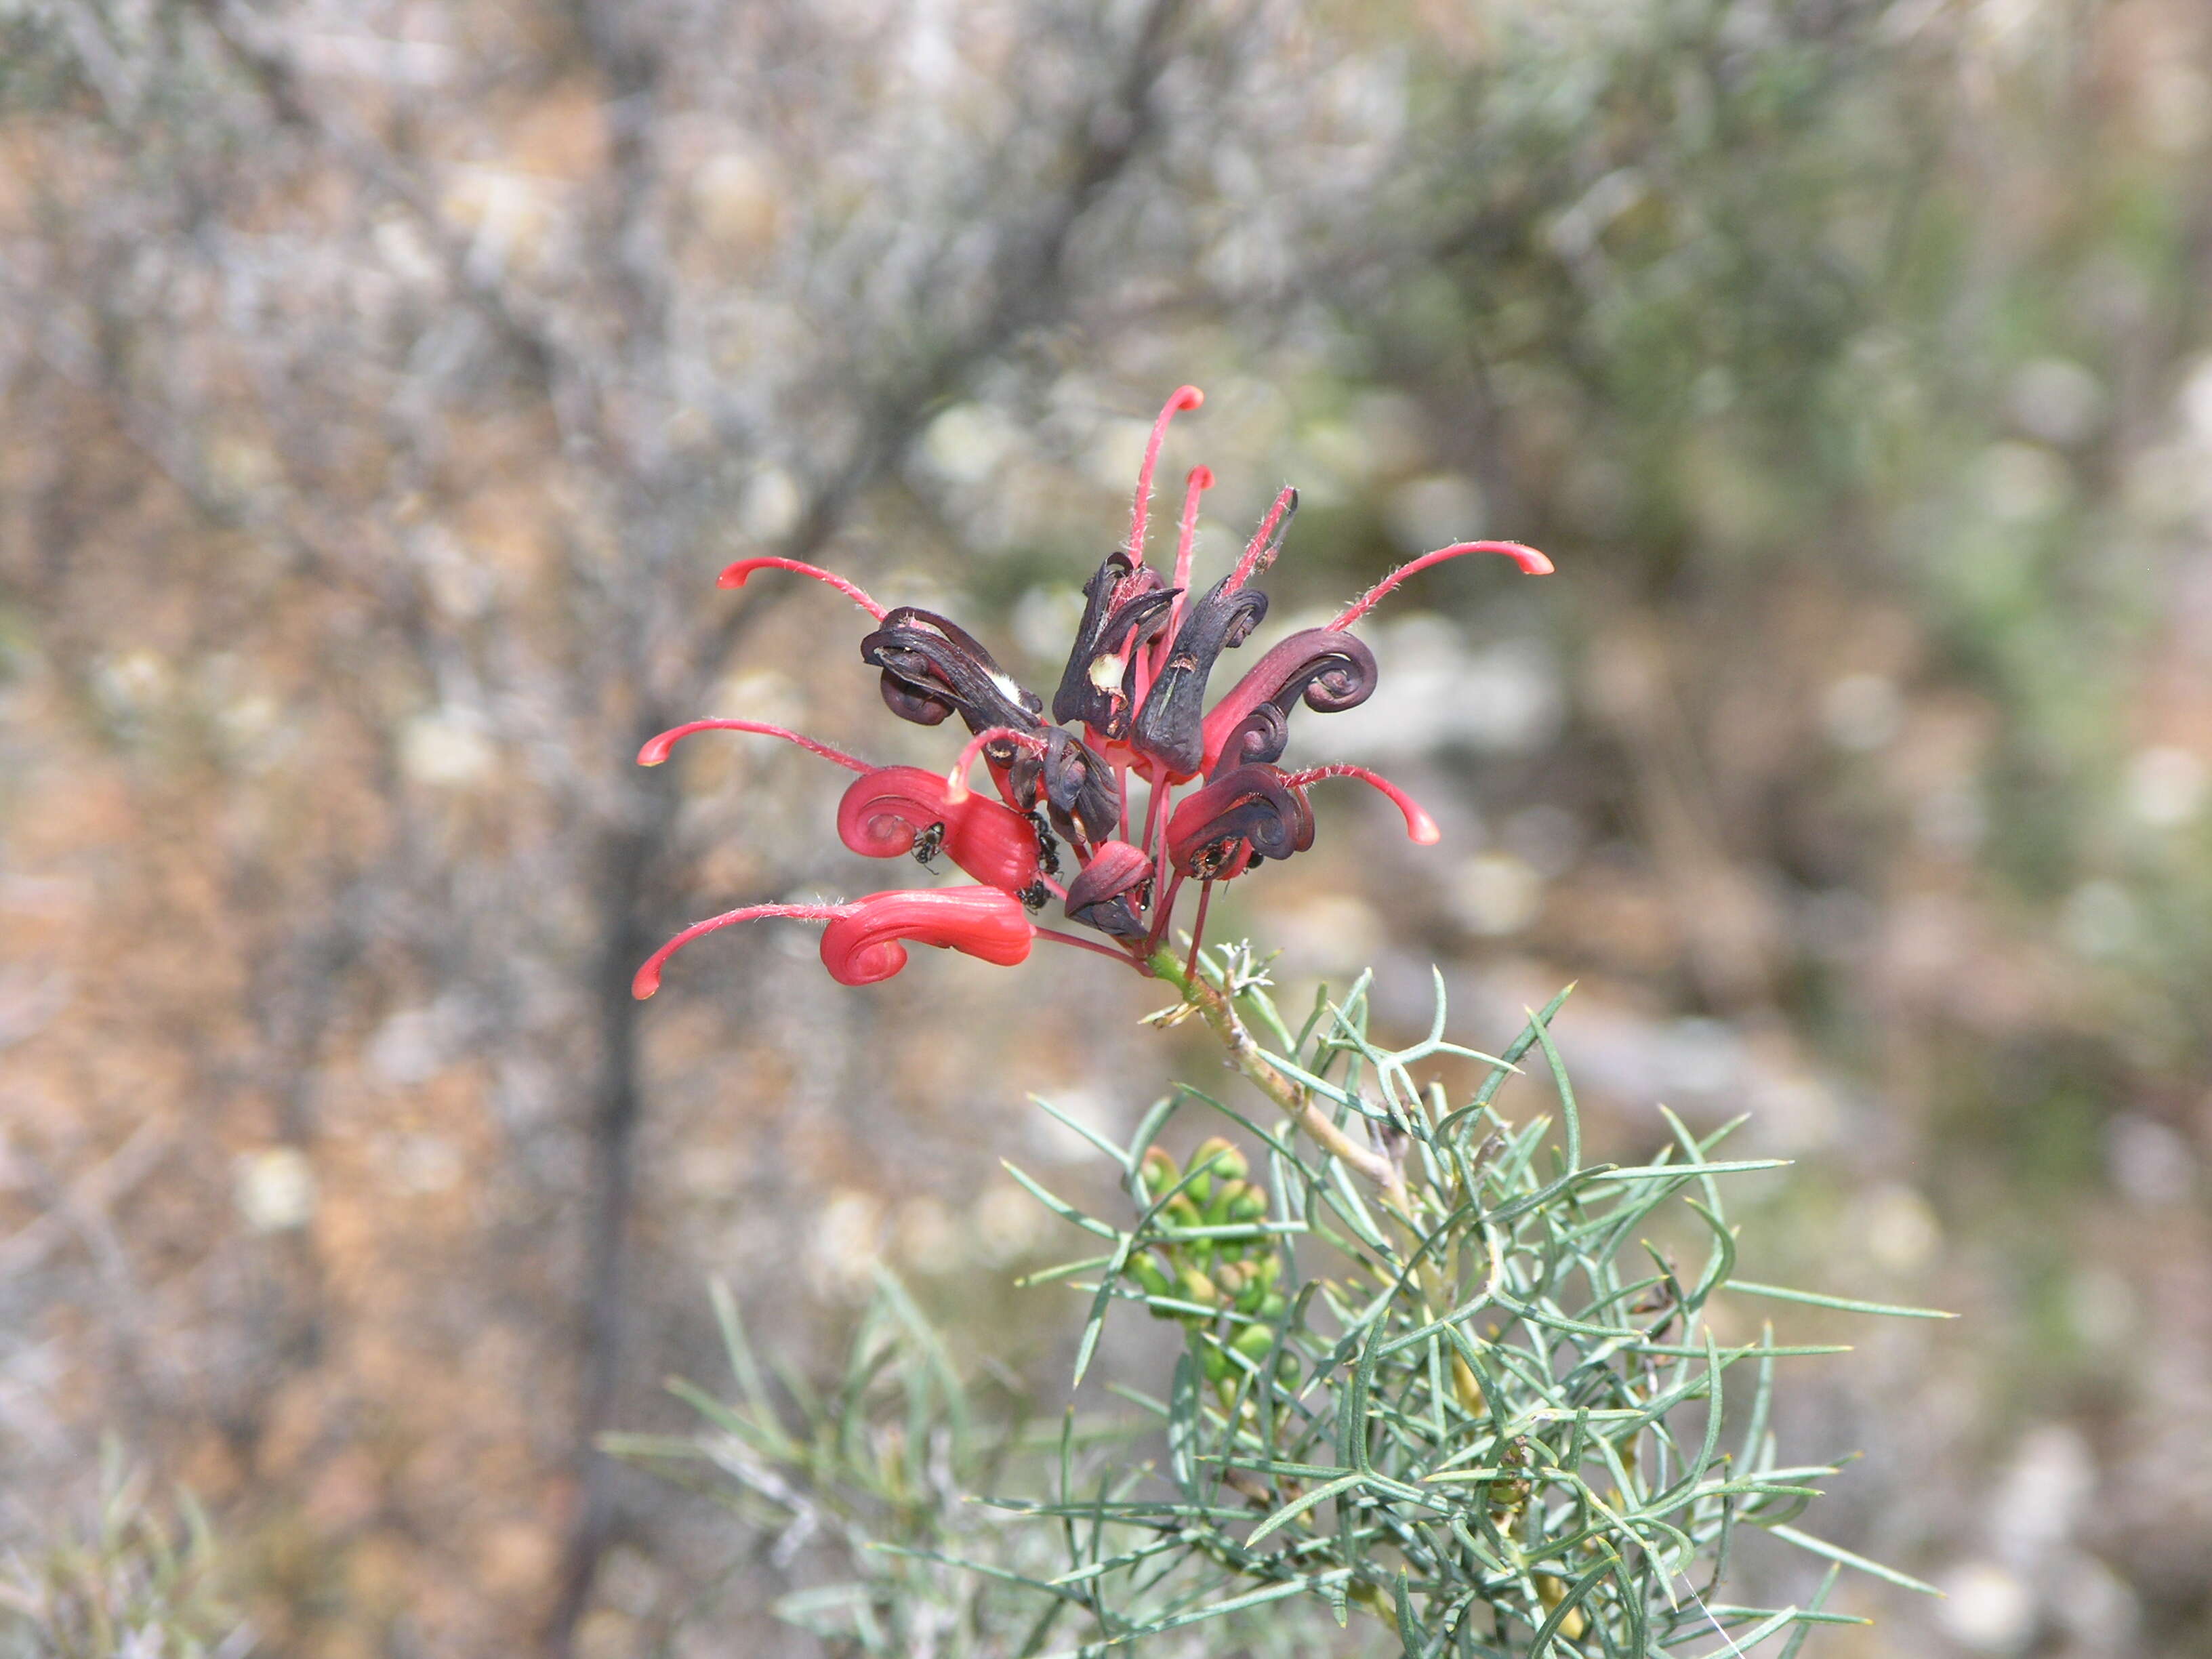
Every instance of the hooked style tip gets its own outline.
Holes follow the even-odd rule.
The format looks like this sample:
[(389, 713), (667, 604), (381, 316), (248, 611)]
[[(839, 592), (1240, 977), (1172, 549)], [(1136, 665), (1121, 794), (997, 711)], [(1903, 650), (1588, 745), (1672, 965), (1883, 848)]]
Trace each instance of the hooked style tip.
[(717, 577), (717, 586), (723, 588), (742, 588), (750, 575), (759, 569), (775, 568), (809, 576), (842, 592), (880, 623), (885, 618), (887, 611), (855, 584), (822, 568), (801, 561), (775, 556), (763, 556), (739, 560), (727, 566)]
[(1204, 393), (1194, 386), (1184, 385), (1170, 395), (1156, 420), (1145, 450), (1133, 499), (1128, 550), (1133, 562), (1140, 566), (1145, 561), (1145, 548), (1152, 474), (1169, 425), (1175, 413), (1196, 409), (1204, 402)]
[(703, 935), (738, 923), (764, 918), (785, 918), (818, 921), (834, 921), (852, 912), (851, 904), (801, 904), (769, 903), (744, 906), (690, 925), (672, 937), (649, 957), (634, 975), (631, 989), (634, 998), (641, 1000), (650, 998), (659, 989), (664, 965), (689, 943)]
[(659, 766), (667, 759), (675, 744), (686, 737), (702, 731), (723, 731), (770, 736), (787, 741), (854, 772), (866, 772), (872, 769), (868, 763), (834, 747), (786, 728), (769, 723), (741, 720), (714, 718), (690, 721), (655, 735), (642, 746), (637, 757), (637, 763), (645, 767)]
[(1387, 797), (1401, 811), (1409, 839), (1418, 845), (1437, 845), (1442, 838), (1440, 828), (1431, 815), (1401, 787), (1368, 769), (1349, 763), (1335, 763), (1288, 774), (1284, 781), (1299, 790), (1334, 777), (1361, 781)]
[(1538, 575), (1551, 574), (1554, 568), (1548, 557), (1537, 550), (1519, 543), (1483, 540), (1459, 543), (1429, 552), (1395, 569), (1326, 626), (1334, 630), (1342, 630), (1366, 613), (1375, 604), (1411, 576), (1441, 562), (1474, 553), (1498, 554), (1511, 558), (1522, 573)]
[(1187, 487), (1193, 490), (1201, 491), (1213, 488), (1216, 481), (1214, 474), (1210, 467), (1201, 465), (1191, 469), (1187, 477)]

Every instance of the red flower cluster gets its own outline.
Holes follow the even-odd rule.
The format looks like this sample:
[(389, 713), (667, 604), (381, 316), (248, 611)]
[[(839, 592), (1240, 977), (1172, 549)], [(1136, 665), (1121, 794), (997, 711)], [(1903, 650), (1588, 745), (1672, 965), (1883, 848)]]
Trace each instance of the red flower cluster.
[[(1157, 420), (1139, 476), (1127, 546), (1109, 555), (1085, 586), (1085, 611), (1049, 713), (957, 623), (914, 606), (888, 611), (846, 579), (793, 559), (743, 559), (722, 572), (719, 585), (736, 588), (760, 568), (792, 570), (837, 587), (877, 623), (860, 644), (861, 659), (880, 671), (883, 700), (901, 718), (933, 726), (957, 713), (972, 736), (947, 775), (903, 766), (877, 767), (781, 727), (735, 720), (696, 720), (654, 737), (639, 754), (641, 764), (659, 764), (677, 741), (702, 729), (748, 732), (784, 738), (858, 774), (840, 804), (836, 827), (846, 847), (872, 857), (948, 858), (980, 885), (884, 892), (837, 905), (750, 905), (693, 924), (654, 953), (635, 975), (635, 994), (651, 996), (668, 957), (696, 936), (741, 921), (774, 916), (827, 922), (820, 954), (834, 979), (854, 986), (889, 977), (905, 965), (905, 941), (948, 947), (1006, 966), (1024, 960), (1037, 938), (1090, 949), (1148, 972), (1186, 882), (1200, 884), (1193, 952), (1213, 885), (1311, 847), (1315, 825), (1306, 792), (1325, 779), (1358, 778), (1391, 798), (1417, 843), (1437, 840), (1435, 821), (1395, 786), (1357, 765), (1279, 768), (1296, 706), (1328, 714), (1363, 703), (1378, 680), (1373, 653), (1347, 629), (1406, 577), (1443, 560), (1477, 551), (1505, 554), (1532, 575), (1553, 569), (1544, 555), (1514, 542), (1467, 542), (1431, 551), (1395, 571), (1326, 625), (1291, 635), (1260, 657), (1229, 692), (1208, 707), (1206, 690), (1218, 657), (1245, 642), (1267, 614), (1267, 598), (1250, 585), (1274, 562), (1297, 503), (1295, 489), (1282, 490), (1232, 569), (1200, 596), (1190, 590), (1198, 499), (1214, 480), (1203, 465), (1188, 474), (1172, 580), (1146, 562), (1146, 533), (1154, 464), (1172, 416), (1203, 402), (1197, 387), (1181, 387)], [(1029, 916), (1056, 899), (1066, 918), (1110, 943), (1035, 926)], [(979, 754), (989, 769), (997, 799), (970, 793), (968, 772)], [(1132, 837), (1132, 781), (1146, 785), (1140, 835)], [(1075, 866), (1064, 886), (1063, 842)]]

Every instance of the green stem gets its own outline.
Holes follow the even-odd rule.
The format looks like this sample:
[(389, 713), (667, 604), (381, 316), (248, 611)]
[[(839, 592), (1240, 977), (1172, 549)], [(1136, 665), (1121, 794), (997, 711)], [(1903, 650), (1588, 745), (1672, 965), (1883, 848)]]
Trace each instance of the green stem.
[(1307, 1089), (1273, 1066), (1243, 1024), (1225, 992), (1200, 972), (1190, 975), (1170, 951), (1157, 951), (1147, 964), (1157, 976), (1176, 986), (1221, 1042), (1236, 1068), (1273, 1102), (1316, 1146), (1376, 1185), (1383, 1200), (1410, 1226), (1415, 1225), (1411, 1196), (1398, 1163), (1377, 1149), (1360, 1145), (1334, 1121)]

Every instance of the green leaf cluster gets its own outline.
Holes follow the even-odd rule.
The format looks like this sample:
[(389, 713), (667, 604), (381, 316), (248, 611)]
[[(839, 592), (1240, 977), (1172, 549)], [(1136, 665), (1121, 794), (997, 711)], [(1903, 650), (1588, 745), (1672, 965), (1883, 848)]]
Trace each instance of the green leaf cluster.
[[(1205, 971), (1276, 1044), (1266, 1059), (1397, 1162), (1403, 1185), (1381, 1195), (1331, 1158), (1194, 1089), (1158, 1103), (1127, 1148), (1091, 1137), (1120, 1163), (1136, 1217), (1124, 1226), (1088, 1213), (1016, 1172), (1044, 1202), (1108, 1248), (1036, 1277), (1073, 1283), (1091, 1297), (1078, 1381), (1126, 1304), (1185, 1325), (1188, 1344), (1160, 1397), (1129, 1389), (1164, 1437), (1158, 1460), (1092, 1475), (1071, 1455), (1049, 1501), (994, 1500), (1058, 1525), (1068, 1558), (1063, 1571), (1032, 1581), (1092, 1626), (1083, 1652), (1101, 1651), (1283, 1598), (1319, 1601), (1341, 1621), (1360, 1610), (1389, 1626), (1407, 1656), (1647, 1655), (1698, 1638), (1794, 1654), (1814, 1626), (1855, 1621), (1824, 1608), (1829, 1584), (1806, 1607), (1741, 1606), (1722, 1593), (1741, 1529), (1754, 1527), (1820, 1556), (1925, 1588), (1796, 1528), (1833, 1464), (1784, 1462), (1770, 1425), (1780, 1362), (1840, 1350), (1720, 1340), (1710, 1316), (1723, 1287), (1873, 1313), (1923, 1313), (1734, 1281), (1738, 1250), (1723, 1187), (1781, 1164), (1717, 1156), (1735, 1123), (1700, 1137), (1665, 1113), (1670, 1143), (1643, 1165), (1585, 1162), (1574, 1095), (1549, 1027), (1565, 994), (1530, 1020), (1468, 1101), (1455, 1106), (1412, 1069), (1437, 1054), (1471, 1054), (1445, 1042), (1443, 986), (1428, 1039), (1393, 1051), (1370, 1039), (1365, 978), (1291, 1030), (1245, 953), (1228, 949)], [(1257, 1147), (1264, 1182), (1226, 1140), (1211, 1139), (1180, 1165), (1158, 1142), (1191, 1104), (1229, 1120)], [(1498, 1091), (1533, 1052), (1550, 1073), (1560, 1114), (1515, 1122), (1498, 1109)], [(1689, 1230), (1705, 1241), (1692, 1261), (1651, 1242)], [(1225, 1189), (1244, 1206), (1216, 1213)]]
[[(896, 1281), (884, 1274), (834, 1392), (761, 1367), (725, 1291), (716, 1297), (739, 1400), (673, 1383), (704, 1419), (695, 1437), (611, 1437), (609, 1449), (704, 1474), (696, 1483), (774, 1537), (772, 1560), (834, 1547), (844, 1575), (784, 1597), (775, 1610), (846, 1652), (1024, 1655), (1312, 1650), (1297, 1604), (1367, 1628), (1412, 1659), (1661, 1655), (1680, 1650), (1795, 1656), (1816, 1626), (1861, 1622), (1826, 1605), (1843, 1567), (1928, 1588), (1799, 1528), (1834, 1462), (1785, 1461), (1771, 1425), (1782, 1363), (1843, 1350), (1722, 1338), (1712, 1315), (1723, 1293), (1874, 1315), (1943, 1316), (1741, 1279), (1723, 1188), (1782, 1164), (1718, 1156), (1735, 1122), (1700, 1136), (1662, 1108), (1668, 1143), (1644, 1164), (1586, 1161), (1575, 1097), (1550, 1029), (1564, 992), (1494, 1058), (1446, 1042), (1441, 980), (1433, 1029), (1421, 1042), (1389, 1050), (1370, 1036), (1366, 979), (1290, 1028), (1248, 949), (1233, 945), (1205, 959), (1205, 978), (1274, 1044), (1263, 1055), (1399, 1177), (1379, 1185), (1297, 1136), (1188, 1087), (1154, 1105), (1126, 1146), (1040, 1101), (1115, 1162), (1132, 1210), (1124, 1221), (1092, 1214), (1009, 1164), (1018, 1182), (1102, 1248), (1029, 1279), (1077, 1288), (1089, 1301), (1074, 1369), (1079, 1385), (1106, 1350), (1124, 1373), (1151, 1348), (1116, 1309), (1179, 1326), (1182, 1346), (1159, 1389), (1112, 1385), (1143, 1420), (1063, 1418), (1057, 1437), (977, 1425), (958, 1366)], [(1826, 1560), (1829, 1572), (1805, 1605), (1752, 1606), (1725, 1594), (1746, 1527)], [(1532, 1054), (1549, 1073), (1559, 1113), (1509, 1118), (1498, 1097)], [(1487, 1067), (1472, 1097), (1455, 1105), (1414, 1069), (1443, 1054)], [(1166, 1144), (1192, 1108), (1231, 1127), (1177, 1158)]]
[(210, 1656), (243, 1656), (253, 1649), (253, 1635), (219, 1592), (216, 1540), (203, 1510), (188, 1492), (176, 1492), (173, 1515), (153, 1500), (146, 1473), (128, 1464), (118, 1444), (111, 1439), (101, 1446), (100, 1506), (91, 1527), (11, 1548), (0, 1565), (0, 1656), (41, 1659), (110, 1659), (124, 1654), (153, 1659), (210, 1659)]

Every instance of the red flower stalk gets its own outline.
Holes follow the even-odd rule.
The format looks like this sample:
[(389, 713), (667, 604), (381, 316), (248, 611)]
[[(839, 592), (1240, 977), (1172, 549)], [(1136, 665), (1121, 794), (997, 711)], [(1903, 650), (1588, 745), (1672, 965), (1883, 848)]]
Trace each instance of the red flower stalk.
[[(1109, 554), (1085, 586), (1085, 610), (1051, 708), (1007, 674), (978, 641), (945, 617), (911, 607), (886, 609), (848, 580), (800, 561), (767, 556), (738, 561), (721, 574), (723, 586), (740, 586), (759, 568), (786, 569), (833, 586), (878, 624), (861, 642), (861, 659), (878, 671), (884, 702), (903, 720), (934, 726), (957, 714), (971, 735), (947, 776), (910, 767), (877, 767), (783, 728), (741, 720), (696, 720), (654, 738), (638, 757), (654, 765), (691, 732), (726, 729), (779, 736), (860, 774), (839, 803), (838, 835), (852, 850), (878, 857), (909, 853), (926, 864), (940, 850), (983, 886), (878, 894), (848, 904), (747, 906), (685, 928), (639, 970), (636, 994), (651, 995), (667, 957), (692, 939), (738, 921), (773, 916), (825, 921), (822, 957), (840, 983), (872, 983), (903, 966), (906, 943), (933, 944), (1003, 964), (1024, 960), (1034, 939), (1046, 939), (1104, 954), (1146, 973), (1187, 879), (1200, 884), (1194, 957), (1213, 884), (1310, 848), (1316, 833), (1307, 792), (1316, 782), (1344, 777), (1368, 783), (1397, 805), (1414, 842), (1432, 845), (1441, 835), (1434, 818), (1388, 780), (1347, 763), (1281, 770), (1296, 706), (1322, 714), (1358, 706), (1375, 690), (1378, 665), (1350, 627), (1407, 578), (1438, 562), (1477, 552), (1500, 553), (1532, 575), (1553, 569), (1544, 555), (1519, 543), (1474, 541), (1437, 549), (1391, 572), (1325, 626), (1301, 630), (1272, 647), (1210, 708), (1206, 684), (1221, 654), (1240, 647), (1266, 618), (1267, 598), (1249, 585), (1278, 558), (1298, 503), (1295, 489), (1281, 491), (1231, 570), (1199, 598), (1190, 592), (1199, 497), (1214, 478), (1203, 465), (1187, 473), (1172, 584), (1145, 562), (1152, 477), (1173, 416), (1203, 403), (1194, 386), (1171, 395), (1155, 421), (1138, 477), (1127, 545)], [(1032, 926), (1022, 912), (1060, 894), (1067, 919), (1103, 936), (1097, 942)], [(1141, 837), (1130, 842), (1124, 782), (1133, 770), (1152, 787)], [(967, 772), (978, 755), (988, 764), (1002, 802), (971, 793)], [(1079, 866), (1062, 893), (1054, 882), (1064, 839)]]

